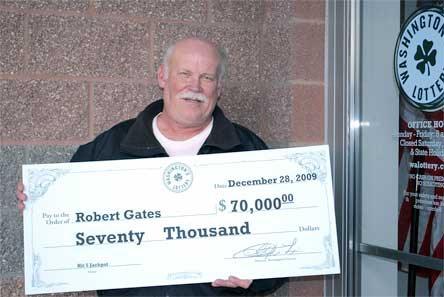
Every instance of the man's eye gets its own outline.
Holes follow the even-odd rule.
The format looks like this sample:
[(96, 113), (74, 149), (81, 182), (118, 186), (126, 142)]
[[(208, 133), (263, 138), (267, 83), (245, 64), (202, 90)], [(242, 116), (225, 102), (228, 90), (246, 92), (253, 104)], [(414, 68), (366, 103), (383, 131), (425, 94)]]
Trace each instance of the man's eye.
[(212, 76), (206, 75), (202, 77), (204, 78), (202, 79), (209, 81), (213, 81), (216, 79)]
[(188, 72), (179, 72), (179, 75), (186, 77), (189, 77), (190, 75), (190, 73)]

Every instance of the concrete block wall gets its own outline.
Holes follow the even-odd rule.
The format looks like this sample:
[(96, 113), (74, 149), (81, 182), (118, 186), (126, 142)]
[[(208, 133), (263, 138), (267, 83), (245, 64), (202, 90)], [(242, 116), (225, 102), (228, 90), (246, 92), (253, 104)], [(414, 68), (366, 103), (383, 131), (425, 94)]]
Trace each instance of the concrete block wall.
[[(101, 132), (122, 120), (133, 117), (147, 105), (162, 95), (154, 77), (165, 47), (178, 38), (192, 35), (210, 38), (227, 48), (230, 60), (227, 79), (220, 105), (231, 119), (252, 129), (272, 147), (281, 147), (324, 143), (324, 92), (326, 3), (322, 0), (75, 0), (0, 0), (0, 274), (0, 296), (24, 296), (23, 283), (23, 244), (22, 219), (17, 210), (14, 192), (22, 164), (60, 162), (68, 161), (77, 146), (91, 140)], [(306, 277), (293, 279), (273, 295), (286, 296), (323, 296), (323, 277)], [(95, 296), (94, 291), (55, 295), (58, 296)]]

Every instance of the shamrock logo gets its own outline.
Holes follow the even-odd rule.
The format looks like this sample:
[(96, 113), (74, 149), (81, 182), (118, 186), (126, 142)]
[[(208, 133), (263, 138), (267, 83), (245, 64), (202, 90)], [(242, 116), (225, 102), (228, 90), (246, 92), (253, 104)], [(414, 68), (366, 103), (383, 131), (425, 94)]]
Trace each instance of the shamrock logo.
[(182, 176), (180, 173), (178, 173), (174, 175), (174, 178), (176, 181), (177, 182), (181, 180), (182, 180), (183, 177)]
[(425, 39), (423, 41), (422, 47), (419, 45), (417, 45), (417, 50), (415, 54), (414, 59), (417, 61), (421, 61), (417, 64), (416, 68), (423, 74), (425, 73), (425, 69), (427, 66), (427, 72), (428, 76), (430, 76), (430, 66), (435, 66), (436, 62), (436, 53), (437, 53), (436, 49), (435, 49), (430, 52), (433, 46), (433, 41), (429, 41)]

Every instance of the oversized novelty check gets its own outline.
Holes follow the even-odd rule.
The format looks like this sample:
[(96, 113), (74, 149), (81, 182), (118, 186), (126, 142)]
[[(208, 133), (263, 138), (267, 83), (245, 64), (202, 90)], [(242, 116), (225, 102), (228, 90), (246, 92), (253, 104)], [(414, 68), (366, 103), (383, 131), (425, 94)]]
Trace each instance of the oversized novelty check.
[(208, 282), (233, 275), (246, 279), (254, 279), (340, 273), (328, 147), (324, 146), (181, 157), (37, 165), (23, 165), (24, 190), (28, 197), (24, 214), (25, 290), (27, 294)]

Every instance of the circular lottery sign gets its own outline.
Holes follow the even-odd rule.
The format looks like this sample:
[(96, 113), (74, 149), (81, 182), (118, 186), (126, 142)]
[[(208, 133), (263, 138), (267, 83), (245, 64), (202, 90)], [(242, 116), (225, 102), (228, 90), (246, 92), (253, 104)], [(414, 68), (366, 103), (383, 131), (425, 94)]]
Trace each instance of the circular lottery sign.
[(444, 9), (436, 7), (420, 9), (413, 13), (404, 24), (398, 37), (396, 46), (394, 64), (396, 80), (400, 91), (407, 101), (415, 107), (425, 111), (434, 111), (444, 107)]

